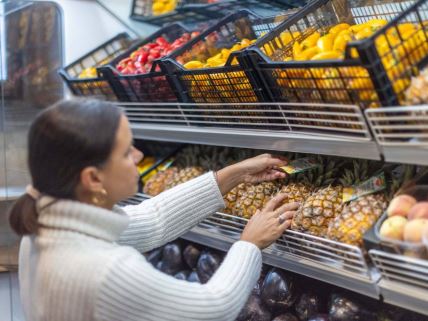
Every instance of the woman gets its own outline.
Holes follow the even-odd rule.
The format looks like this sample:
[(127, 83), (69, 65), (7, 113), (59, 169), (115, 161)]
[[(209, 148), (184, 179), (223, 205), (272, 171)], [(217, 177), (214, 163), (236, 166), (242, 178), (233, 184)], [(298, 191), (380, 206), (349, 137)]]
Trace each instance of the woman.
[(267, 155), (262, 155), (222, 169), (215, 174), (211, 172), (174, 188), (140, 204), (119, 209), (114, 204), (133, 195), (137, 190), (138, 173), (136, 165), (144, 155), (134, 148), (128, 121), (119, 108), (107, 103), (94, 100), (72, 100), (60, 102), (40, 114), (31, 126), (29, 133), (29, 167), (33, 184), (11, 209), (10, 222), (15, 232), (25, 236), (21, 242), (19, 273), (22, 302), (27, 321), (63, 321), (190, 320), (234, 320), (242, 307), (259, 276), (261, 265), (261, 250), (278, 238), (289, 225), (297, 204), (286, 205), (277, 208), (284, 196), (277, 196), (249, 221), (239, 241), (232, 246), (220, 267), (208, 283), (202, 285), (175, 279), (154, 269), (140, 253), (153, 249), (175, 239), (212, 213), (224, 206), (222, 196), (239, 183), (276, 179), (285, 176), (272, 168), (285, 164), (284, 160)]

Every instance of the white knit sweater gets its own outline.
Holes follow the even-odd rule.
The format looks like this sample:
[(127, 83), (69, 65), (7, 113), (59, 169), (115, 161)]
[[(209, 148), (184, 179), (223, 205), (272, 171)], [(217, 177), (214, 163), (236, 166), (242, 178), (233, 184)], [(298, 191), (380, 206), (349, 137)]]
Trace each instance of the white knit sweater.
[(208, 283), (203, 285), (179, 280), (155, 270), (139, 252), (153, 249), (173, 240), (224, 205), (212, 172), (198, 178), (174, 188), (136, 206), (128, 206), (114, 212), (77, 202), (62, 200), (46, 207), (53, 199), (45, 197), (38, 201), (39, 221), (44, 227), (37, 236), (24, 237), (21, 244), (19, 268), (20, 289), (26, 321), (69, 321), (194, 320), (234, 320), (245, 302), (259, 276), (261, 265), (261, 254), (258, 248), (250, 243), (239, 241), (232, 246), (220, 267)]

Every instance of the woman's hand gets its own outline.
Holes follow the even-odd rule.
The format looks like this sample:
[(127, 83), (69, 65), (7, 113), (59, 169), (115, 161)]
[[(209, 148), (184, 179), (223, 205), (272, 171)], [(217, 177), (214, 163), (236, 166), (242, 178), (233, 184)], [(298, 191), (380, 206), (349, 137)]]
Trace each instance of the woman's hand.
[(285, 173), (277, 170), (278, 167), (283, 166), (287, 164), (287, 159), (279, 156), (274, 156), (270, 154), (264, 154), (248, 159), (222, 169), (217, 172), (218, 185), (223, 196), (233, 188), (241, 183), (257, 183), (265, 181), (269, 181), (286, 177)]
[(277, 170), (278, 168), (287, 164), (288, 160), (281, 156), (274, 156), (270, 154), (263, 154), (261, 155), (247, 159), (236, 164), (237, 170), (241, 173), (243, 182), (250, 183), (257, 183), (265, 181), (269, 181), (285, 177), (285, 173)]
[(279, 194), (268, 202), (263, 210), (258, 210), (248, 222), (241, 236), (241, 240), (253, 243), (261, 249), (266, 248), (279, 238), (290, 225), (295, 212), (299, 208), (299, 203), (290, 203), (280, 206), (287, 194)]

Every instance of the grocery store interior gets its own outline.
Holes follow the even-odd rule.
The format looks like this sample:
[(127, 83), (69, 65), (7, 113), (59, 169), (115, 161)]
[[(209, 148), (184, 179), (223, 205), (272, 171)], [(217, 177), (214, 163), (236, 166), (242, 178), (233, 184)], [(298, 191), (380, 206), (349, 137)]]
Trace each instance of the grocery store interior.
[(154, 268), (179, 280), (207, 284), (226, 258), (227, 251), (239, 240), (248, 221), (280, 192), (287, 195), (282, 204), (299, 202), (289, 228), (272, 244), (262, 251), (263, 267), (258, 281), (235, 320), (240, 321), (428, 321), (428, 0), (66, 0), (44, 1), (0, 0), (0, 321), (25, 321), (18, 280), (20, 237), (9, 227), (8, 214), (10, 206), (24, 193), (31, 180), (27, 162), (28, 131), (37, 114), (59, 100), (77, 97), (101, 99), (118, 105), (128, 117), (136, 148), (145, 154), (138, 166), (139, 177), (137, 194), (120, 202), (120, 206), (136, 205), (202, 175), (265, 153), (286, 157), (288, 165), (274, 169), (284, 173), (284, 178), (266, 182), (244, 182), (223, 195), (225, 208), (213, 213), (176, 239), (142, 254)]

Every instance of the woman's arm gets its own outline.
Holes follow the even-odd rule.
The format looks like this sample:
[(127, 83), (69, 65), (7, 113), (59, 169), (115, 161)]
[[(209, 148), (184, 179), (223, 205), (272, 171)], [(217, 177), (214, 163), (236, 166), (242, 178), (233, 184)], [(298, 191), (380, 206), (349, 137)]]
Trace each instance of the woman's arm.
[(145, 252), (161, 246), (170, 241), (175, 239), (187, 231), (214, 212), (224, 207), (224, 202), (220, 191), (213, 173), (209, 172), (199, 177), (175, 187), (137, 205), (132, 205), (122, 208), (130, 218), (130, 223), (119, 239), (119, 243), (132, 246), (142, 252)]
[(282, 178), (285, 174), (274, 169), (286, 163), (286, 159), (275, 157), (269, 154), (263, 154), (224, 168), (217, 172), (217, 177), (211, 172), (166, 191), (157, 196), (138, 205), (127, 206), (122, 209), (130, 216), (130, 224), (121, 236), (119, 243), (132, 246), (143, 252), (159, 247), (170, 241), (175, 239), (216, 211), (224, 207), (223, 195), (242, 182), (249, 182), (254, 183)]
[(220, 321), (235, 320), (239, 312), (244, 305), (252, 289), (259, 278), (262, 262), (260, 250), (254, 245), (240, 240), (233, 245), (219, 268), (207, 284), (200, 284), (179, 280), (155, 270), (143, 257), (134, 251), (115, 259), (102, 278), (95, 309), (95, 320), (113, 321), (122, 320), (130, 321), (153, 320), (205, 320)]

